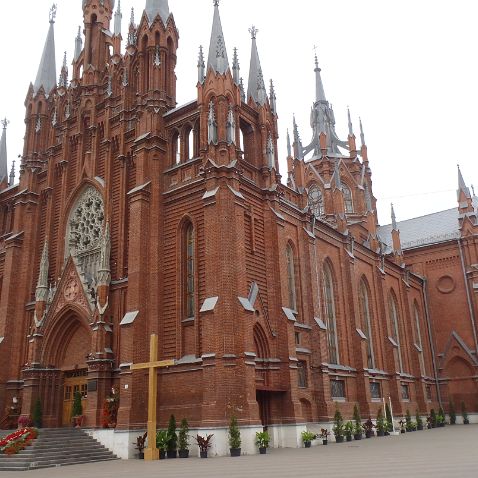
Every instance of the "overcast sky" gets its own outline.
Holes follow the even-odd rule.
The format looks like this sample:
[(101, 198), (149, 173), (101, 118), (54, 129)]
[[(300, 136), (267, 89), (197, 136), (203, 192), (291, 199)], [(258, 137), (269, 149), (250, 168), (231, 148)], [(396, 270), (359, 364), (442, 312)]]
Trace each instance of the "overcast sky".
[[(239, 49), (242, 77), (248, 78), (250, 51), (249, 27), (253, 24), (259, 29), (257, 40), (265, 79), (274, 78), (279, 112), (281, 172), (285, 179), (285, 134), (295, 112), (303, 143), (307, 145), (311, 137), (309, 115), (314, 96), (314, 45), (316, 45), (327, 98), (334, 106), (339, 136), (346, 140), (347, 132), (346, 107), (350, 104), (357, 136), (359, 114), (363, 120), (381, 223), (390, 223), (390, 203), (394, 202), (398, 220), (456, 207), (457, 162), (468, 184), (478, 183), (477, 117), (478, 113), (478, 27), (478, 1), (474, 0), (260, 0), (221, 0), (220, 9), (229, 59), (235, 46)], [(0, 8), (0, 39), (2, 46), (2, 64), (0, 78), (0, 116), (10, 120), (7, 138), (9, 162), (16, 158), (23, 150), (24, 121), (24, 101), (30, 81), (34, 81), (48, 28), (48, 14), (52, 0), (30, 0), (15, 2), (2, 0)], [(180, 34), (177, 73), (178, 78), (177, 99), (180, 105), (196, 97), (197, 53), (200, 43), (208, 50), (213, 11), (213, 0), (169, 0)], [(81, 0), (57, 0), (58, 12), (55, 28), (58, 72), (65, 49), (71, 63), (76, 32), (82, 21)], [(138, 23), (146, 0), (122, 0), (123, 32), (127, 31), (131, 6), (135, 8)]]

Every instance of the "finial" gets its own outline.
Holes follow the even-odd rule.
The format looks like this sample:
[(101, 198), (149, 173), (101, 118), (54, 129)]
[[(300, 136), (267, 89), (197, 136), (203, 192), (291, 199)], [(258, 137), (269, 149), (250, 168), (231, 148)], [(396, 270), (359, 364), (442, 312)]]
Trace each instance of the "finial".
[(0, 121), (2, 125), (4, 130), (6, 130), (7, 127), (10, 122), (10, 121), (6, 119), (8, 118), (4, 118), (4, 119)]
[(251, 35), (251, 37), (253, 40), (256, 39), (257, 35), (257, 33), (260, 31), (253, 25), (250, 29), (249, 27), (249, 32)]
[(237, 49), (235, 46), (234, 50), (233, 61), (232, 71), (233, 69), (233, 77), (235, 84), (239, 84), (240, 67)]
[(475, 191), (473, 183), (471, 186), (473, 196), (475, 196)]
[(219, 0), (213, 0), (214, 7), (218, 7), (219, 5)]
[(396, 219), (396, 215), (394, 209), (394, 205), (395, 204), (391, 203), (391, 210), (392, 226), (393, 230), (396, 230), (397, 232), (398, 228)]
[(67, 52), (65, 51), (64, 50), (63, 66), (63, 68), (66, 68), (67, 66)]
[(9, 184), (11, 187), (14, 183), (15, 175), (15, 160), (13, 160), (12, 163), (12, 165), (9, 177)]
[(292, 155), (292, 151), (290, 138), (289, 129), (287, 129), (287, 149), (288, 157), (291, 157)]
[(317, 47), (318, 49), (317, 45), (314, 45), (313, 50), (314, 48), (315, 56), (315, 63), (316, 69), (319, 69), (319, 66), (317, 52)]
[(352, 122), (351, 118), (350, 109), (351, 108), (347, 107), (348, 115), (348, 122), (349, 132), (349, 136), (353, 136), (354, 135)]
[(81, 38), (81, 26), (78, 26), (78, 29), (77, 38)]
[(55, 23), (55, 21), (57, 10), (57, 5), (55, 4), (53, 4), (49, 12), (49, 22), (51, 23)]
[(131, 8), (130, 24), (130, 25), (134, 25), (134, 7)]
[(359, 118), (360, 126), (360, 130), (361, 140), (362, 146), (365, 146), (365, 137), (361, 117)]

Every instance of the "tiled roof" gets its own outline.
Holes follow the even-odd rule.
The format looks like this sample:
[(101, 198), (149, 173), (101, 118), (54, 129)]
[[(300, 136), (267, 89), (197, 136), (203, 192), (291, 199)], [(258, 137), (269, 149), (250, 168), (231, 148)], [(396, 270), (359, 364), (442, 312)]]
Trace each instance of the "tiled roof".
[[(398, 227), (400, 234), (402, 249), (409, 249), (448, 241), (460, 237), (459, 224), (459, 212), (457, 207), (454, 208), (399, 222)], [(391, 234), (392, 230), (392, 225), (379, 226), (378, 234), (382, 242), (391, 248), (392, 242)], [(474, 196), (473, 201), (475, 208), (478, 208), (478, 198)]]

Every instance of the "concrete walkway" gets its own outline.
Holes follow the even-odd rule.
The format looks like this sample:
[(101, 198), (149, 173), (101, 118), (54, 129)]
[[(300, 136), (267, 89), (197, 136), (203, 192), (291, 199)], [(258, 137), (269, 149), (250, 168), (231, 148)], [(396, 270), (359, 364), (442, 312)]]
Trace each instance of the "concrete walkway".
[(371, 439), (348, 443), (314, 447), (310, 449), (291, 449), (269, 450), (266, 456), (246, 456), (238, 458), (211, 458), (207, 459), (191, 458), (184, 460), (166, 460), (158, 462), (144, 462), (137, 460), (110, 462), (25, 472), (0, 472), (0, 478), (58, 478), (62, 477), (83, 478), (97, 477), (102, 478), (183, 478), (189, 476), (196, 478), (241, 478), (248, 477), (301, 478), (331, 476), (335, 478), (364, 477), (404, 477), (411, 478), (417, 477), (478, 478), (478, 425), (457, 425), (444, 428), (411, 433), (399, 436)]

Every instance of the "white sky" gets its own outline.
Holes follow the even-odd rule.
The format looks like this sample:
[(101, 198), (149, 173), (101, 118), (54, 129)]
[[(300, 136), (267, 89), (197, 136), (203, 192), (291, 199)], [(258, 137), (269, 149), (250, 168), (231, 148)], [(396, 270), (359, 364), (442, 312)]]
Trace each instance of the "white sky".
[[(398, 220), (455, 207), (457, 180), (456, 164), (460, 163), (467, 184), (478, 183), (476, 118), (478, 114), (477, 18), (478, 4), (476, 0), (282, 0), (220, 0), (220, 10), (230, 61), (233, 48), (238, 47), (242, 75), (247, 83), (250, 54), (249, 27), (253, 24), (259, 29), (258, 44), (265, 79), (274, 78), (278, 103), (280, 140), (281, 172), (285, 179), (285, 135), (295, 112), (303, 143), (307, 145), (311, 137), (309, 115), (315, 92), (314, 79), (314, 45), (318, 45), (318, 54), (327, 98), (334, 106), (339, 136), (346, 140), (347, 130), (346, 107), (350, 105), (358, 138), (358, 115), (363, 119), (381, 224), (390, 223), (390, 203), (394, 202)], [(15, 2), (2, 0), (0, 8), (0, 41), (2, 45), (2, 65), (0, 77), (0, 116), (11, 120), (7, 134), (9, 161), (15, 159), (23, 150), (24, 121), (24, 101), (30, 81), (34, 82), (48, 27), (48, 14), (52, 0), (30, 0)], [(212, 0), (169, 0), (180, 34), (177, 73), (178, 78), (177, 99), (181, 105), (196, 97), (197, 55), (199, 43), (208, 50), (213, 11)], [(81, 0), (57, 0), (58, 12), (55, 28), (58, 72), (65, 49), (71, 62), (77, 28), (82, 22)], [(130, 15), (130, 8), (134, 5), (138, 24), (146, 0), (122, 0), (124, 38)]]

